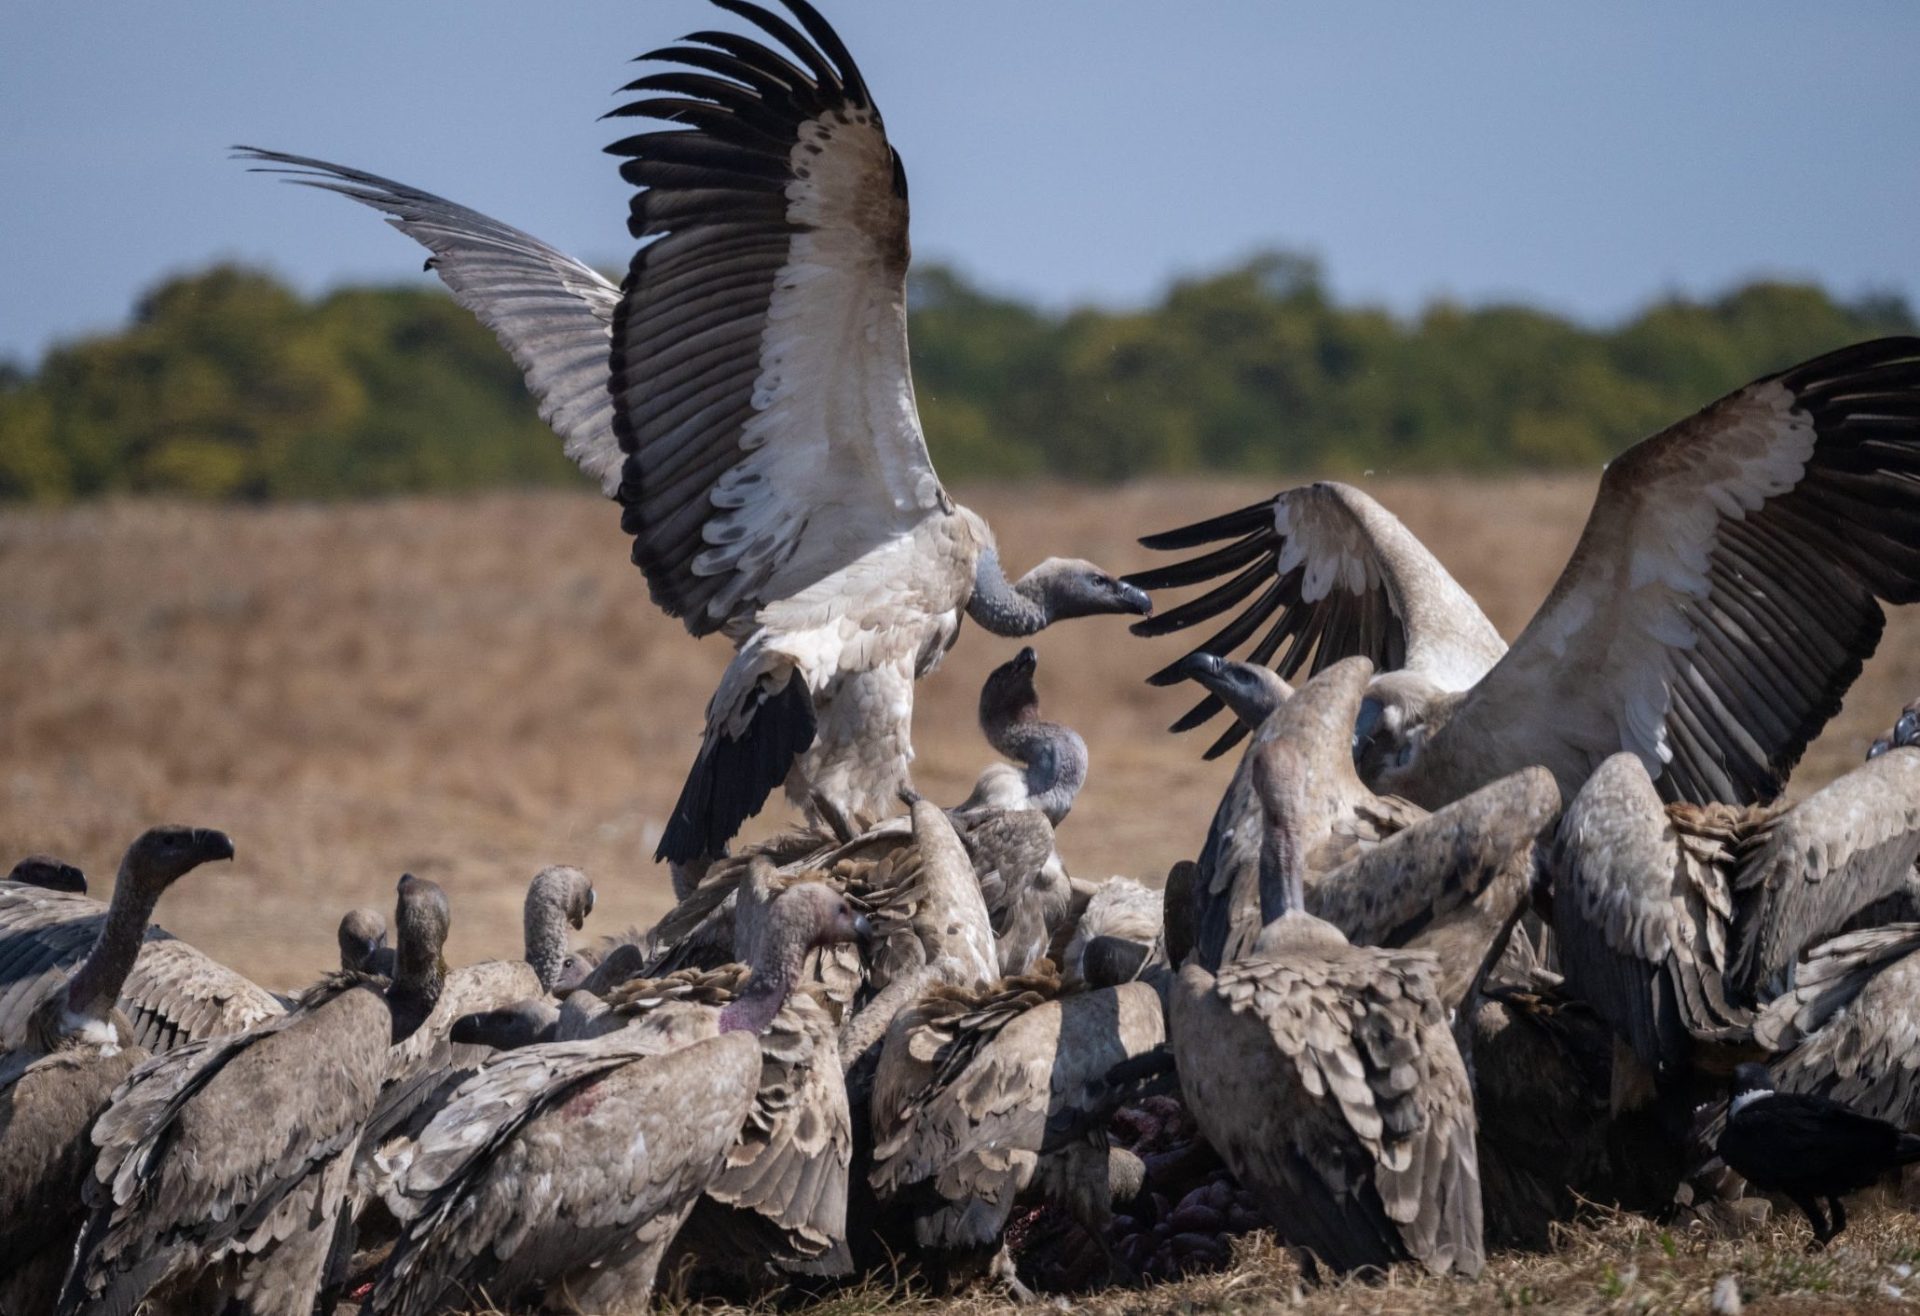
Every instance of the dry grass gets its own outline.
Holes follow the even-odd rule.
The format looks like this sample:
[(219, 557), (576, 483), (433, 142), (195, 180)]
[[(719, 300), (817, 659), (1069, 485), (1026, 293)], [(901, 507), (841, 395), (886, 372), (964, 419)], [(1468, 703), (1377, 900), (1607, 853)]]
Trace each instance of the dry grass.
[[(1398, 1266), (1379, 1283), (1355, 1279), (1309, 1287), (1291, 1257), (1262, 1234), (1240, 1239), (1231, 1269), (1140, 1290), (1114, 1289), (1072, 1297), (1070, 1309), (1084, 1316), (1149, 1316), (1154, 1313), (1253, 1312), (1281, 1309), (1317, 1316), (1365, 1312), (1391, 1316), (1440, 1316), (1447, 1313), (1522, 1312), (1553, 1316), (1593, 1313), (1707, 1313), (1716, 1287), (1730, 1278), (1747, 1313), (1870, 1313), (1910, 1309), (1909, 1293), (1920, 1294), (1920, 1220), (1891, 1204), (1861, 1209), (1846, 1235), (1824, 1254), (1804, 1253), (1808, 1231), (1797, 1215), (1736, 1241), (1712, 1237), (1704, 1229), (1672, 1230), (1628, 1215), (1567, 1228), (1551, 1255), (1509, 1254), (1493, 1257), (1477, 1282), (1435, 1278), (1416, 1266)], [(805, 1316), (1006, 1316), (1025, 1309), (987, 1290), (954, 1299), (874, 1284), (793, 1310)], [(677, 1303), (669, 1293), (662, 1309), (674, 1313), (739, 1313), (742, 1309)]]
[[(704, 701), (728, 653), (718, 639), (697, 645), (649, 605), (611, 508), (593, 496), (540, 493), (257, 510), (135, 503), (0, 513), (0, 858), (43, 849), (71, 858), (104, 880), (128, 838), (149, 822), (171, 819), (226, 827), (240, 846), (235, 871), (206, 874), (168, 896), (164, 923), (273, 986), (298, 985), (330, 960), (334, 919), (353, 903), (388, 904), (393, 878), (409, 869), (447, 884), (456, 904), (455, 959), (511, 952), (524, 880), (545, 862), (579, 862), (598, 879), (601, 931), (652, 918), (667, 903), (666, 877), (648, 858), (696, 745)], [(1042, 637), (1041, 689), (1050, 711), (1084, 731), (1093, 747), (1093, 779), (1062, 840), (1076, 872), (1158, 877), (1197, 848), (1230, 764), (1202, 764), (1199, 737), (1171, 740), (1162, 731), (1192, 696), (1146, 688), (1140, 678), (1181, 646), (1132, 640), (1116, 618), (1069, 624)], [(1380, 481), (1372, 489), (1433, 547), (1511, 636), (1545, 593), (1585, 514), (1591, 479)], [(962, 490), (997, 526), (1010, 563), (1070, 552), (1128, 570), (1150, 559), (1132, 537), (1261, 497), (1265, 486), (1158, 482), (1104, 492), (1048, 486)], [(935, 798), (959, 798), (989, 754), (972, 724), (979, 681), (1012, 647), (971, 628), (940, 671), (920, 687), (917, 779)], [(1920, 614), (1896, 616), (1878, 657), (1799, 778), (1815, 784), (1846, 768), (1920, 684)]]

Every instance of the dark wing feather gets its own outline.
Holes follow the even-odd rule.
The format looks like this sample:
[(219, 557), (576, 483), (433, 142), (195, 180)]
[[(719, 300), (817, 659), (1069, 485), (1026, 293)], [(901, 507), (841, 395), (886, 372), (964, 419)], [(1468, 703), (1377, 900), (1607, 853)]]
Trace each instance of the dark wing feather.
[[(678, 65), (628, 84), (646, 95), (613, 112), (672, 124), (628, 137), (610, 147), (635, 188), (628, 228), (640, 240), (616, 308), (610, 359), (614, 430), (626, 459), (617, 494), (654, 600), (695, 634), (744, 631), (761, 603), (794, 594), (947, 505), (927, 455), (913, 402), (906, 354), (904, 280), (908, 257), (905, 177), (862, 78), (840, 39), (811, 6), (792, 0), (796, 25), (746, 0), (725, 0), (720, 6), (752, 23), (767, 39), (707, 31), (644, 58)], [(829, 502), (834, 516), (814, 517)]]
[[(1312, 676), (1345, 657), (1366, 656), (1380, 672), (1409, 667), (1429, 675), (1442, 689), (1464, 690), (1492, 668), (1505, 646), (1477, 606), (1398, 520), (1358, 489), (1330, 482), (1290, 490), (1259, 504), (1142, 540), (1150, 548), (1175, 550), (1232, 541), (1191, 559), (1131, 575), (1127, 582), (1150, 591), (1213, 584), (1207, 592), (1134, 625), (1134, 633), (1155, 637), (1186, 629), (1246, 606), (1192, 651), (1229, 656), (1266, 628), (1245, 656), (1249, 662), (1268, 663), (1289, 681)], [(1178, 731), (1209, 721), (1222, 705), (1210, 696), (1174, 725)], [(1211, 759), (1231, 748), (1246, 732), (1232, 727), (1206, 752)], [(1173, 684), (1181, 679), (1177, 660), (1148, 678), (1155, 685)]]
[(542, 417), (564, 441), (566, 454), (610, 496), (617, 490), (624, 456), (612, 431), (607, 359), (617, 288), (591, 268), (521, 231), (452, 201), (378, 175), (309, 157), (239, 146), (237, 156), (267, 166), (258, 171), (285, 175), (289, 181), (345, 196), (386, 214), (392, 225), (433, 252), (426, 265), (446, 283), (456, 300), (491, 329), (522, 370)]

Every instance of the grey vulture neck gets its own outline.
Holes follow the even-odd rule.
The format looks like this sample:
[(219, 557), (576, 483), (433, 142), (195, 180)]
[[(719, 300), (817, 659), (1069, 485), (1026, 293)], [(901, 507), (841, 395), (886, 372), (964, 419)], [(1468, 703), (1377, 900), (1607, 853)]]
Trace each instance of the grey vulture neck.
[(161, 894), (172, 882), (201, 863), (234, 855), (231, 842), (224, 834), (207, 829), (153, 828), (136, 840), (124, 856), (100, 935), (86, 960), (75, 971), (67, 984), (67, 1007), (72, 1013), (96, 1020), (108, 1017), (137, 959), (150, 918)]
[(571, 866), (555, 865), (542, 870), (531, 882), (523, 908), (524, 956), (545, 989), (551, 991), (560, 978), (568, 953), (568, 925), (578, 930), (593, 907), (594, 891), (585, 873)]

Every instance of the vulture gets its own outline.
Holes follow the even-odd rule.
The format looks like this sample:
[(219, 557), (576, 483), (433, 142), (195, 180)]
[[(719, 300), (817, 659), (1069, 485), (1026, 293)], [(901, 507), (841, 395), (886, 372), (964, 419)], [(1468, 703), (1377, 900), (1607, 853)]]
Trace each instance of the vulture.
[(1114, 1200), (1128, 1200), (1140, 1187), (1143, 1169), (1137, 1158), (1105, 1144), (1105, 1121), (1117, 1104), (1108, 1088), (1111, 1071), (1163, 1049), (1167, 1037), (1161, 983), (1139, 982), (1063, 995), (1054, 977), (1006, 978), (978, 991), (937, 987), (894, 1017), (882, 1048), (872, 1096), (873, 1162), (870, 1180), (884, 1208), (906, 1214), (914, 1242), (937, 1276), (951, 1283), (988, 1269), (1025, 1300), (1031, 1298), (1016, 1276), (1002, 1240), (1016, 1206), (1030, 1188), (1067, 1209), (1095, 1240), (1103, 1240)]
[(79, 868), (51, 856), (35, 854), (25, 857), (16, 863), (7, 876), (6, 881), (61, 892), (84, 895), (87, 891), (87, 883), (84, 873)]
[(1334, 925), (1307, 913), (1304, 889), (1306, 839), (1296, 821), (1307, 813), (1307, 767), (1286, 741), (1260, 740), (1251, 751), (1253, 787), (1264, 813), (1260, 890), (1265, 925), (1249, 951), (1215, 970), (1190, 956), (1171, 989), (1168, 1030), (1186, 1105), (1241, 1184), (1255, 1193), (1282, 1240), (1342, 1274), (1414, 1258), (1436, 1273), (1477, 1274), (1483, 1265), (1482, 1213), (1472, 1094), (1440, 992), (1440, 966), (1431, 952), (1355, 947)]
[[(285, 1006), (275, 995), (156, 926), (145, 929), (145, 947), (122, 985), (119, 1006), (132, 1026), (134, 1043), (156, 1054), (193, 1040), (238, 1031), (282, 1014)], [(73, 891), (73, 881), (57, 876), (57, 869), (69, 867), (47, 859), (35, 867), (52, 881), (0, 881), (0, 1050), (18, 1047), (36, 1004), (66, 981), (67, 974), (90, 953), (109, 917), (110, 906)]]
[(391, 976), (393, 964), (393, 950), (388, 944), (388, 927), (385, 917), (376, 909), (362, 907), (351, 910), (343, 916), (337, 930), (341, 971)]
[(1592, 1004), (1643, 1064), (1658, 1077), (1681, 1074), (1695, 1057), (1695, 1044), (1743, 1045), (1751, 1040), (1755, 1005), (1777, 991), (1803, 948), (1841, 931), (1855, 913), (1907, 887), (1920, 844), (1920, 749), (1902, 747), (1876, 757), (1792, 806), (1780, 810), (1664, 803), (1640, 758), (1623, 752), (1604, 761), (1568, 806), (1552, 843), (1554, 941), (1571, 991)]
[(1064, 981), (1069, 987), (1093, 980), (1088, 959), (1091, 954), (1105, 985), (1135, 977), (1158, 940), (1164, 925), (1164, 894), (1126, 876), (1113, 876), (1093, 889), (1088, 895), (1057, 961)]
[[(1280, 679), (1261, 667), (1205, 655), (1187, 661), (1191, 672), (1249, 717), (1262, 715), (1254, 745), (1283, 744), (1302, 772), (1300, 805), (1290, 825), (1301, 846), (1305, 908), (1356, 944), (1427, 948), (1439, 955), (1447, 1008), (1456, 1008), (1503, 945), (1532, 892), (1535, 841), (1559, 815), (1559, 793), (1545, 769), (1529, 768), (1500, 779), (1433, 813), (1398, 798), (1375, 796), (1355, 775), (1350, 749), (1353, 723), (1367, 689), (1372, 666), (1359, 656), (1331, 665), (1289, 695)], [(1201, 965), (1212, 971), (1248, 952), (1268, 920), (1260, 891), (1266, 827), (1264, 805), (1255, 784), (1257, 754), (1247, 754), (1221, 801), (1199, 860), (1191, 897)]]
[(118, 1089), (92, 1129), (98, 1158), (88, 1199), (91, 1210), (61, 1300), (60, 1311), (130, 1312), (148, 1297), (190, 1308), (230, 1303), (259, 1316), (308, 1316), (315, 1304), (362, 1126), (376, 1108), (393, 1043), (404, 1040), (430, 1012), (444, 982), (443, 946), (451, 918), (440, 887), (409, 875), (399, 882), (395, 923), (400, 939), (392, 981), (345, 974), (304, 995), (296, 1009), (239, 1033), (186, 1044), (139, 1067)]
[(425, 1316), (467, 1299), (506, 1306), (542, 1290), (548, 1304), (595, 1312), (644, 1312), (665, 1251), (697, 1202), (727, 1172), (769, 1155), (799, 1179), (829, 1173), (830, 1154), (811, 1158), (771, 1139), (735, 1157), (736, 1146), (768, 1133), (750, 1125), (765, 1078), (762, 1036), (779, 1021), (809, 949), (862, 936), (859, 917), (843, 897), (816, 883), (792, 887), (777, 899), (751, 976), (737, 989), (715, 994), (694, 980), (687, 992), (664, 992), (626, 1024), (582, 1039), (537, 1043), (501, 1055), (463, 1085), (395, 1161), (393, 1203), (407, 1225), (381, 1268), (366, 1307), (371, 1316)]
[(1840, 936), (1815, 947), (1796, 967), (1793, 988), (1764, 1005), (1753, 1023), (1754, 1040), (1775, 1054), (1769, 1067), (1776, 1090), (1826, 1097), (1910, 1131), (1920, 1128), (1920, 924), (1906, 923), (1870, 928)]
[(994, 635), (1026, 636), (1067, 617), (1150, 612), (1149, 596), (1086, 561), (1052, 558), (1009, 583), (987, 523), (949, 497), (933, 467), (917, 413), (906, 343), (907, 177), (864, 79), (838, 35), (806, 0), (784, 0), (795, 24), (747, 0), (715, 0), (765, 35), (706, 31), (644, 57), (652, 69), (625, 88), (639, 96), (612, 113), (667, 123), (610, 146), (634, 188), (627, 228), (641, 244), (620, 287), (529, 235), (439, 197), (357, 170), (278, 152), (243, 150), (244, 156), (375, 208), (433, 253), (428, 263), (513, 354), (569, 456), (617, 502), (653, 600), (696, 636), (723, 633), (737, 650), (708, 707), (704, 741), (658, 847), (684, 887), (784, 780), (791, 800), (854, 820), (884, 816), (908, 782), (913, 682), (934, 668), (968, 615)]
[[(1749, 384), (1625, 452), (1607, 467), (1583, 533), (1549, 597), (1508, 650), (1473, 601), (1398, 521), (1358, 489), (1321, 483), (1142, 542), (1159, 549), (1226, 543), (1193, 559), (1128, 577), (1148, 590), (1217, 582), (1203, 595), (1134, 627), (1145, 635), (1183, 630), (1252, 600), (1199, 649), (1224, 655), (1251, 641), (1248, 657), (1291, 677), (1360, 654), (1377, 667), (1357, 726), (1360, 769), (1372, 786), (1432, 808), (1526, 765), (1546, 765), (1568, 799), (1614, 753), (1635, 755), (1662, 799), (1699, 805), (1767, 803), (1776, 797), (1806, 746), (1833, 715), (1883, 633), (1883, 606), (1920, 599), (1920, 338), (1892, 337), (1845, 347)], [(1196, 726), (1222, 707), (1212, 695), (1175, 726)], [(1150, 679), (1168, 685), (1182, 676), (1177, 663)], [(1218, 754), (1244, 733), (1234, 727), (1212, 749)]]
[(53, 1310), (67, 1260), (86, 1217), (81, 1195), (95, 1158), (88, 1131), (115, 1088), (148, 1055), (133, 1039), (130, 1024), (117, 1007), (123, 984), (141, 952), (148, 920), (161, 894), (175, 881), (202, 864), (234, 855), (231, 841), (219, 831), (169, 826), (147, 830), (126, 852), (108, 912), (85, 959), (33, 1007), (21, 1046), (0, 1057), (0, 1312), (22, 1315)]

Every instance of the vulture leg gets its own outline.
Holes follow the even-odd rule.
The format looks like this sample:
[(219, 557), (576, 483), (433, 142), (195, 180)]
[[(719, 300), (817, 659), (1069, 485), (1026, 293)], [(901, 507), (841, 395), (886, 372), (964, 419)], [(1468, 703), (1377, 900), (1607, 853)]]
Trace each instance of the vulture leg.
[(1015, 1300), (1023, 1304), (1031, 1304), (1040, 1302), (1039, 1296), (1019, 1279), (1016, 1266), (1008, 1246), (1003, 1242), (989, 1266), (989, 1274), (995, 1280), (1004, 1285)]
[(1843, 1202), (1840, 1196), (1835, 1195), (1828, 1198), (1831, 1215), (1831, 1221), (1830, 1232), (1828, 1236), (1829, 1241), (1845, 1230), (1847, 1223)]

